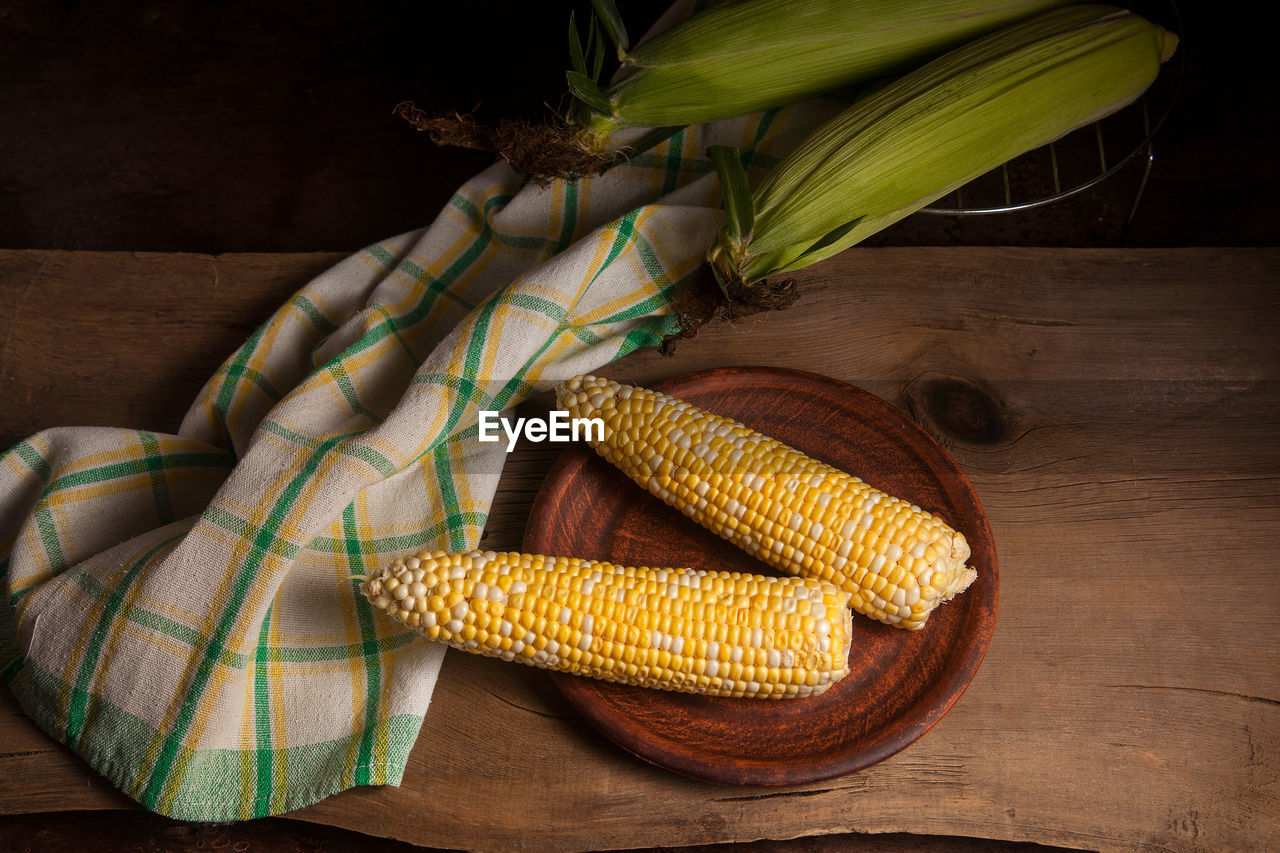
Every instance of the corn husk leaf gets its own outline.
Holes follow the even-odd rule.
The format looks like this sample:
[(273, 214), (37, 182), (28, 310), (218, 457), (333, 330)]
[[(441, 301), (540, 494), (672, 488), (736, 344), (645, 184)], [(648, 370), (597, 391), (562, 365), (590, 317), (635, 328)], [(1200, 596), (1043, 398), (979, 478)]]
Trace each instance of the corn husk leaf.
[(591, 0), (592, 6), (596, 16), (601, 22), (606, 34), (617, 49), (620, 58), (624, 55), (629, 46), (629, 39), (621, 16), (613, 0)]
[[(1132, 13), (1106, 6), (1079, 6), (1053, 11), (966, 45), (901, 78), (827, 122), (770, 173), (753, 194), (755, 215), (751, 244), (738, 249), (731, 274), (746, 282), (801, 268), (840, 251), (1019, 154), (1043, 145), (1130, 103), (1150, 85), (1177, 39)], [(717, 245), (734, 246), (726, 236)]]
[(608, 108), (608, 102), (595, 80), (578, 71), (567, 71), (566, 80), (573, 95), (585, 104), (593, 109)]
[(1059, 0), (750, 0), (711, 6), (623, 55), (624, 66), (633, 71), (606, 93), (612, 107), (596, 118), (594, 127), (689, 125), (752, 112), (816, 96), (849, 84), (910, 68), (974, 37), (1067, 2)]
[(707, 152), (719, 177), (726, 217), (726, 232), (730, 240), (737, 245), (745, 245), (750, 241), (753, 224), (752, 198), (746, 172), (738, 152), (729, 146), (711, 146)]

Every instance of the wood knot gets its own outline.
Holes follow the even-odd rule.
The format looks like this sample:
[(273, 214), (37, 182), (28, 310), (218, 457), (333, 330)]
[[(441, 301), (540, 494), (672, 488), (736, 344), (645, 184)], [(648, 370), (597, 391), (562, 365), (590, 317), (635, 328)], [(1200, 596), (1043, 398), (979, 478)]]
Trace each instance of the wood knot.
[(913, 415), (924, 414), (940, 432), (951, 438), (971, 444), (982, 445), (1000, 443), (1010, 434), (1010, 423), (1001, 406), (991, 395), (967, 380), (949, 376), (927, 378), (913, 382), (906, 395)]

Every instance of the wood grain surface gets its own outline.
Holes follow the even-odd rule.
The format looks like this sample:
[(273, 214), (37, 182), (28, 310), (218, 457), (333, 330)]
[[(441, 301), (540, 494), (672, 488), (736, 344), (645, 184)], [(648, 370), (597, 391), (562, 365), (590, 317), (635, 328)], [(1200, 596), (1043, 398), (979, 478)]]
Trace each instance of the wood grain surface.
[[(799, 276), (803, 297), (789, 312), (707, 329), (669, 359), (641, 351), (610, 367), (609, 376), (646, 383), (704, 368), (761, 363), (818, 372), (861, 386), (904, 411), (943, 443), (971, 480), (987, 512), (1000, 556), (1000, 619), (982, 668), (958, 704), (918, 742), (874, 767), (839, 779), (763, 792), (694, 781), (636, 760), (590, 729), (539, 671), (450, 652), (402, 787), (351, 790), (293, 814), (298, 818), (449, 848), (554, 850), (697, 844), (859, 831), (962, 835), (1111, 850), (1264, 850), (1280, 848), (1280, 487), (1280, 251), (1270, 249), (1094, 250), (878, 249), (850, 251)], [(0, 440), (6, 444), (44, 426), (92, 423), (174, 430), (195, 390), (240, 340), (333, 255), (218, 256), (0, 252)], [(129, 803), (70, 753), (30, 725), (5, 692), (0, 700), (0, 813), (119, 808)], [(530, 502), (558, 451), (546, 445), (524, 445), (509, 460), (484, 542), (491, 547), (519, 547)], [(523, 406), (530, 413), (548, 405), (545, 395)]]

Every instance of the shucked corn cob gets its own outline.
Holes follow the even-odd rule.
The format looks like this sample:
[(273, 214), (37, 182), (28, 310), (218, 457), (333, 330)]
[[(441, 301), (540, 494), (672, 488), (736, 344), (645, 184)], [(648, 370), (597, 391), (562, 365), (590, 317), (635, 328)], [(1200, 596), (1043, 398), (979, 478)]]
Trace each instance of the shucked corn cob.
[(815, 696), (847, 673), (851, 626), (847, 593), (819, 580), (665, 568), (627, 567), (573, 558), (473, 551), (468, 553), (429, 552), (401, 559), (372, 573), (361, 588), (374, 605), (426, 636), (464, 650), (565, 672), (648, 687), (724, 696), (773, 698)]
[(887, 624), (909, 629), (920, 629), (934, 608), (965, 589), (977, 576), (965, 563), (971, 552), (965, 537), (935, 516), (730, 419), (714, 415), (668, 395), (591, 376), (579, 376), (557, 388), (558, 407), (574, 416), (604, 420), (604, 440), (591, 442), (597, 452), (662, 500), (770, 565), (789, 574), (822, 578), (849, 592), (852, 608)]
[(1146, 90), (1177, 46), (1176, 36), (1134, 14), (1113, 7), (1084, 5), (1054, 10), (966, 44), (895, 81), (831, 119), (768, 173), (753, 193), (747, 190), (737, 157), (715, 156), (727, 199), (740, 199), (708, 257), (721, 281), (749, 285), (773, 274), (796, 270), (841, 251), (1004, 162), (1126, 106)]

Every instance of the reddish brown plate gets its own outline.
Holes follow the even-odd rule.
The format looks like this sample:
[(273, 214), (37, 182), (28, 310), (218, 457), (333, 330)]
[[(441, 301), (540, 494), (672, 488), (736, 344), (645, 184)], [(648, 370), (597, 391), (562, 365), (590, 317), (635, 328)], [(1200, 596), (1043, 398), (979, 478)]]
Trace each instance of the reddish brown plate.
[[(999, 579), (990, 528), (972, 486), (953, 460), (931, 437), (891, 405), (853, 386), (820, 375), (769, 368), (727, 368), (691, 374), (656, 385), (657, 389), (748, 425), (939, 515), (968, 537), (978, 578), (965, 593), (936, 609), (920, 632), (895, 629), (855, 614), (850, 673), (819, 697), (788, 700), (730, 699), (643, 689), (561, 674), (551, 676), (563, 693), (605, 735), (640, 758), (689, 776), (717, 782), (764, 786), (800, 784), (855, 772), (898, 752), (924, 734), (953, 705), (977, 670), (994, 627)], [(626, 564), (763, 572), (773, 571), (645, 492), (588, 448), (573, 448), (556, 461), (535, 501), (525, 539), (526, 552), (578, 556)]]

